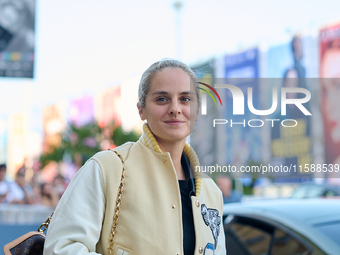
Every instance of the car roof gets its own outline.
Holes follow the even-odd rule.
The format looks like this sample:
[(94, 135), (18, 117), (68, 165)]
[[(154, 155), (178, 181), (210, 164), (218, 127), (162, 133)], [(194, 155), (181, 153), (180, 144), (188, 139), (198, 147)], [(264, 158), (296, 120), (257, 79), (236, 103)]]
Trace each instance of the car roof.
[(314, 198), (312, 199), (273, 199), (250, 201), (239, 203), (224, 204), (224, 215), (228, 215), (230, 214), (261, 219), (265, 221), (273, 221), (296, 231), (309, 239), (314, 243), (320, 247), (324, 247), (328, 252), (326, 253), (334, 254), (335, 251), (339, 253), (339, 245), (331, 240), (322, 233), (314, 228), (315, 225), (321, 225), (340, 221), (340, 198)]
[(224, 214), (237, 213), (249, 213), (256, 215), (263, 215), (264, 212), (267, 215), (273, 214), (277, 217), (274, 218), (281, 218), (282, 221), (288, 220), (290, 221), (294, 219), (301, 222), (311, 225), (340, 220), (340, 198), (312, 198), (310, 199), (272, 199), (251, 201), (240, 203), (232, 203), (224, 205)]

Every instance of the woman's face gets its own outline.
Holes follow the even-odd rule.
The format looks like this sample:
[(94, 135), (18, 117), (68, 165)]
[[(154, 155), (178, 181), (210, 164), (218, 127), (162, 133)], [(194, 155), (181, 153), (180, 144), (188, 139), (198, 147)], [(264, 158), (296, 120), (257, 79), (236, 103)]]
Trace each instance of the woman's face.
[(45, 183), (45, 185), (43, 187), (43, 194), (46, 194), (47, 195), (51, 193), (52, 187), (49, 183)]
[(321, 69), (322, 73), (322, 85), (325, 92), (325, 98), (324, 102), (326, 106), (325, 111), (325, 115), (327, 119), (330, 123), (330, 132), (332, 139), (335, 143), (340, 143), (340, 105), (339, 101), (340, 95), (340, 68), (339, 70), (340, 62), (340, 49), (329, 49), (326, 53), (322, 63)]
[(340, 79), (338, 78), (336, 79), (324, 79), (324, 83), (325, 95), (326, 112), (325, 112), (327, 119), (330, 123), (330, 129), (331, 127), (330, 133), (332, 138), (335, 143), (339, 143), (340, 141), (340, 105), (339, 101), (340, 97)]
[(194, 86), (191, 82), (189, 75), (179, 68), (164, 68), (164, 69), (154, 74), (150, 84), (150, 88), (145, 101), (145, 108), (138, 106), (140, 116), (142, 120), (147, 120), (148, 125), (158, 141), (158, 142), (163, 143), (185, 140), (186, 138), (191, 132), (198, 117), (198, 104), (197, 97)]

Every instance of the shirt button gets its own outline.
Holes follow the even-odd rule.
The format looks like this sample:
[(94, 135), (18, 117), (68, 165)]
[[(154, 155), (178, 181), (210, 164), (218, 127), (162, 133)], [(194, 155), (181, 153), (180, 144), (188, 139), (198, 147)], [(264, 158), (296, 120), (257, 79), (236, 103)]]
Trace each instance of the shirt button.
[(203, 253), (204, 250), (203, 247), (199, 247), (199, 253)]
[(174, 205), (173, 203), (171, 206), (172, 209), (175, 209), (176, 207), (175, 203)]
[(165, 164), (167, 161), (167, 159), (164, 158), (163, 161)]
[(180, 255), (180, 253), (178, 252), (176, 252), (176, 255)]
[(199, 201), (197, 199), (195, 203), (198, 208), (200, 205)]

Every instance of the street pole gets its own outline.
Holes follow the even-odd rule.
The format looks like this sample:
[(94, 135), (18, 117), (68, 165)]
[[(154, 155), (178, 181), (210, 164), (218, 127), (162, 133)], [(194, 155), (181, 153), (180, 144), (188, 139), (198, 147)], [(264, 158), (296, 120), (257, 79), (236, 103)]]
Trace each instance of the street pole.
[(176, 24), (175, 28), (176, 32), (176, 57), (178, 60), (182, 60), (182, 38), (181, 15), (181, 10), (183, 6), (182, 2), (180, 1), (175, 1), (173, 5), (175, 9), (176, 15)]

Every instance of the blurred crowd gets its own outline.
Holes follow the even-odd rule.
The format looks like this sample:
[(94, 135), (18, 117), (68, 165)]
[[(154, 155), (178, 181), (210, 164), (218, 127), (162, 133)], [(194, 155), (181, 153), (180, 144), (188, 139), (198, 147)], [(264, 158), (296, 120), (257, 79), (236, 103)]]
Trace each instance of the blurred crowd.
[(26, 180), (26, 172), (24, 167), (20, 168), (16, 174), (14, 181), (10, 181), (6, 179), (6, 173), (7, 169), (6, 164), (0, 164), (0, 203), (9, 204), (34, 204), (47, 206), (55, 208), (66, 188), (67, 184), (63, 176), (59, 175), (56, 176), (51, 183), (45, 182), (40, 180), (34, 176), (28, 183)]

